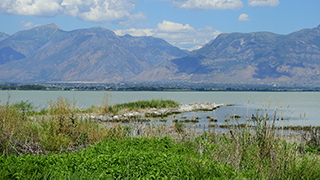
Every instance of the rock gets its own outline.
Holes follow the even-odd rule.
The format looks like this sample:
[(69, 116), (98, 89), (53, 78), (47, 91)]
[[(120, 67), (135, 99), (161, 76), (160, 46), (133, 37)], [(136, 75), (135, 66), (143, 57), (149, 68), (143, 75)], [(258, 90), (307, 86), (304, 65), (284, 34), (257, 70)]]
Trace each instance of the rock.
[(113, 116), (113, 120), (118, 121), (120, 120), (120, 117), (118, 115), (114, 115), (116, 116)]

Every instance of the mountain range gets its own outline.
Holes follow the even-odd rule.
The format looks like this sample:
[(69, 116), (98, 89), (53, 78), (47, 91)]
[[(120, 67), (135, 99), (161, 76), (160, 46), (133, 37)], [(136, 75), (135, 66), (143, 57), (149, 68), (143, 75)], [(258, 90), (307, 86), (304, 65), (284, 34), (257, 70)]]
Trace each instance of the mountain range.
[(0, 33), (0, 82), (46, 82), (50, 81), (65, 82), (164, 82), (217, 83), (252, 84), (320, 85), (320, 26), (310, 29), (305, 29), (286, 35), (281, 35), (268, 32), (238, 33), (222, 33), (199, 49), (189, 53), (171, 45), (162, 39), (151, 37), (116, 36), (112, 31), (99, 27), (69, 31), (64, 31), (52, 23), (31, 29), (18, 32), (10, 36), (4, 33)]
[[(320, 83), (320, 25), (312, 29), (305, 29), (286, 35), (280, 35), (268, 32), (240, 33), (225, 33), (220, 35), (199, 49), (191, 52), (185, 57), (179, 58), (159, 64), (134, 78), (137, 80), (147, 81), (151, 79), (157, 81), (170, 80), (181, 80), (191, 82), (222, 83), (251, 84), (281, 84), (290, 85), (294, 84), (305, 85), (315, 85)], [(157, 75), (162, 73), (162, 76)]]
[(50, 81), (63, 82), (118, 82), (127, 81), (146, 70), (157, 64), (173, 59), (185, 56), (187, 52), (171, 45), (162, 39), (151, 37), (135, 37), (128, 35), (122, 36), (118, 36), (112, 31), (99, 27), (69, 31), (64, 31), (54, 24), (41, 25), (31, 29), (18, 32), (10, 36), (3, 34), (0, 43), (0, 81), (21, 82), (46, 82)]

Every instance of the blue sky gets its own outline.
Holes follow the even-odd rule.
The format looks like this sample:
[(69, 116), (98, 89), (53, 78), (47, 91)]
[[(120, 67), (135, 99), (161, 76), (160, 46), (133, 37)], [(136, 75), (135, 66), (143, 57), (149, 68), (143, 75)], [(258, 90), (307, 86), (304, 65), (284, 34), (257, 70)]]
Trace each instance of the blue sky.
[(170, 43), (183, 49), (193, 50), (199, 48), (203, 45), (211, 40), (221, 33), (236, 32), (246, 32), (267, 31), (282, 34), (286, 34), (306, 28), (314, 28), (320, 24), (320, 0), (0, 0), (0, 32), (4, 32), (10, 35), (18, 31), (28, 29), (38, 25), (42, 25), (50, 23), (54, 23), (62, 29), (68, 31), (72, 30), (99, 26), (112, 30), (119, 35), (129, 34), (137, 36), (151, 36), (163, 38)]

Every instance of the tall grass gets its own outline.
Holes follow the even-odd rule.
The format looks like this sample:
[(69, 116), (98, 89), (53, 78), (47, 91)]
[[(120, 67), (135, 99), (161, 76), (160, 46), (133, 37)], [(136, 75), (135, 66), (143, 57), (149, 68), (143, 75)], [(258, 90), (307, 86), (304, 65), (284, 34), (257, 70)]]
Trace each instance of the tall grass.
[(102, 139), (107, 135), (106, 128), (98, 124), (87, 119), (81, 119), (81, 117), (76, 115), (78, 111), (73, 102), (71, 102), (67, 99), (59, 97), (56, 101), (52, 101), (48, 102), (49, 106), (45, 115), (26, 116), (26, 112), (20, 108), (21, 102), (12, 104), (8, 103), (0, 105), (0, 120), (1, 130), (0, 128), (1, 135), (0, 137), (1, 145), (0, 149), (2, 153), (7, 155), (11, 153), (20, 154), (45, 154), (51, 152), (57, 152), (66, 150), (68, 148), (72, 148), (94, 143)]
[[(280, 126), (276, 125), (277, 115), (279, 109), (275, 107), (275, 111), (270, 116), (268, 113), (270, 106), (270, 98), (263, 107), (262, 114), (258, 114), (248, 119), (246, 124), (239, 124), (236, 117), (234, 119), (225, 121), (227, 122), (228, 131), (223, 133), (214, 131), (209, 134), (206, 133), (198, 138), (197, 143), (201, 152), (205, 151), (211, 155), (219, 163), (231, 165), (234, 169), (236, 174), (246, 175), (245, 177), (256, 179), (300, 179), (304, 178), (309, 179), (316, 179), (320, 178), (320, 166), (319, 159), (317, 155), (320, 152), (315, 148), (319, 148), (319, 144), (316, 143), (319, 139), (319, 133), (314, 129), (313, 131), (299, 132), (302, 134), (296, 134), (297, 140), (302, 136), (309, 137), (301, 144), (298, 143), (299, 141), (292, 143), (288, 143), (283, 137), (280, 130), (284, 128)], [(313, 150), (313, 154), (307, 153), (312, 146)]]
[(93, 107), (83, 111), (81, 111), (76, 107), (76, 103), (65, 98), (59, 97), (54, 101), (48, 101), (48, 109), (43, 109), (39, 112), (35, 111), (35, 108), (32, 103), (25, 101), (10, 103), (9, 100), (4, 104), (0, 104), (0, 115), (1, 134), (0, 138), (1, 144), (0, 150), (4, 154), (14, 153), (19, 154), (31, 153), (32, 154), (46, 154), (50, 152), (63, 152), (68, 149), (73, 149), (77, 147), (86, 146), (111, 136), (118, 135), (115, 131), (115, 129), (120, 130), (122, 129), (120, 125), (112, 125), (110, 128), (105, 126), (87, 118), (82, 118), (78, 113), (87, 112), (93, 112), (101, 114), (110, 113), (118, 113), (122, 110), (133, 110), (145, 108), (154, 108), (177, 107), (179, 104), (171, 100), (155, 99), (148, 101), (140, 101), (115, 105), (110, 106), (108, 101), (109, 95), (106, 95), (100, 107)]
[[(15, 178), (109, 178), (159, 178), (163, 177), (172, 178), (238, 178), (261, 179), (320, 179), (319, 146), (320, 138), (318, 130), (313, 128), (300, 134), (305, 139), (300, 143), (289, 143), (278, 134), (279, 127), (275, 124), (278, 109), (271, 115), (267, 114), (268, 104), (263, 114), (254, 116), (244, 125), (240, 125), (235, 117), (227, 122), (228, 131), (219, 131), (201, 132), (191, 128), (186, 128), (183, 123), (179, 122), (168, 126), (163, 124), (130, 123), (126, 125), (117, 124), (109, 126), (103, 125), (89, 119), (84, 119), (77, 114), (81, 111), (75, 107), (75, 103), (60, 97), (55, 101), (50, 101), (45, 115), (38, 115), (28, 116), (28, 112), (33, 111), (32, 106), (28, 102), (6, 103), (0, 105), (1, 147), (0, 165), (3, 165), (0, 172), (7, 175), (0, 178), (8, 177)], [(111, 106), (107, 105), (108, 112), (118, 113), (124, 109), (132, 110), (141, 108), (164, 107), (177, 107), (177, 103), (165, 100), (150, 100)], [(19, 155), (27, 154), (42, 155), (51, 153), (61, 154), (56, 156), (51, 155), (41, 156), (12, 156), (12, 154)], [(20, 164), (19, 168), (10, 168)], [(110, 111), (110, 107), (116, 108)]]

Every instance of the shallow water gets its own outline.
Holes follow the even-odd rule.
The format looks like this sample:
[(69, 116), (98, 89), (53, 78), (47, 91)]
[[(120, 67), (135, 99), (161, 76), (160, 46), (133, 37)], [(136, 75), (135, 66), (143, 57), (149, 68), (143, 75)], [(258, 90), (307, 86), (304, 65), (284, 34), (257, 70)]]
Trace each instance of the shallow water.
[(138, 91), (129, 92), (127, 91), (123, 92), (111, 91), (113, 92), (101, 91), (0, 91), (0, 101), (3, 103), (8, 101), (8, 96), (10, 102), (20, 101), (24, 101), (28, 100), (38, 107), (46, 107), (49, 100), (55, 100), (60, 96), (75, 101), (79, 108), (87, 108), (93, 105), (101, 105), (106, 93), (109, 97), (109, 103), (114, 104), (140, 100), (148, 100), (155, 98), (172, 99), (182, 104), (201, 103), (209, 102), (212, 103), (222, 103), (235, 104), (231, 107), (222, 107), (216, 110), (208, 112), (190, 112), (179, 115), (180, 116), (185, 116), (190, 118), (195, 117), (199, 117), (199, 122), (196, 126), (203, 126), (208, 124), (207, 116), (213, 117), (218, 119), (218, 124), (226, 124), (225, 119), (235, 114), (240, 116), (243, 118), (238, 119), (239, 123), (243, 123), (247, 117), (251, 117), (252, 114), (256, 115), (258, 109), (262, 109), (257, 114), (264, 114), (266, 108), (269, 115), (272, 115), (277, 108), (277, 118), (282, 117), (290, 120), (281, 121), (277, 121), (278, 124), (291, 125), (301, 125), (306, 126), (311, 125), (316, 126), (320, 126), (319, 114), (320, 114), (320, 92), (229, 92), (156, 92), (150, 92)]

